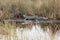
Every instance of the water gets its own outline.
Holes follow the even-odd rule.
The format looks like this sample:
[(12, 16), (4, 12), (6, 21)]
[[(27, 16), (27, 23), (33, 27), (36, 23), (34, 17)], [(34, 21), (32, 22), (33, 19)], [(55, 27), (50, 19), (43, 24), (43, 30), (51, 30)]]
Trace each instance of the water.
[(57, 31), (54, 37), (54, 40), (60, 40), (60, 30), (58, 31)]
[[(19, 28), (17, 28), (16, 32), (17, 32), (17, 35), (19, 40), (20, 39), (20, 40), (60, 40), (60, 33), (59, 32), (56, 32), (56, 34), (54, 35), (54, 37), (53, 37), (53, 34), (50, 33), (50, 30), (48, 28), (47, 29), (46, 31), (43, 31), (43, 29), (41, 28), (41, 26), (35, 25), (32, 26), (32, 29), (28, 29), (27, 27), (26, 29), (19, 30)], [(58, 33), (59, 33), (59, 34)], [(20, 35), (20, 36), (19, 36)], [(58, 35), (59, 35), (59, 36)], [(21, 38), (20, 38), (21, 37)]]
[[(15, 29), (11, 29), (11, 33), (9, 37), (2, 36), (0, 35), (1, 36), (0, 39), (1, 40), (6, 40), (4, 39), (9, 40), (60, 40), (60, 31), (57, 31), (54, 36), (49, 29), (50, 28), (46, 28), (45, 32), (41, 27), (42, 26), (36, 25), (32, 25), (32, 28), (31, 29), (27, 28), (18, 28), (18, 27), (14, 30)], [(9, 39), (6, 39), (7, 38)]]

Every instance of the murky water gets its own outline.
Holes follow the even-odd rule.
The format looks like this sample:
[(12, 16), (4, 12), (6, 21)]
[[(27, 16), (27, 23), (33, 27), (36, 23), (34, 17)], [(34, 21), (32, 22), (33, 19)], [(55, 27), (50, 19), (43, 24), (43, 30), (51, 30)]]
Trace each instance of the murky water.
[(60, 31), (57, 31), (55, 35), (54, 36), (48, 28), (47, 29), (45, 32), (41, 27), (42, 26), (37, 25), (33, 25), (31, 29), (27, 28), (22, 29), (24, 28), (18, 28), (18, 27), (14, 30), (15, 29), (11, 29), (11, 34), (7, 37), (3, 35), (2, 37), (0, 34), (0, 40), (60, 40)]

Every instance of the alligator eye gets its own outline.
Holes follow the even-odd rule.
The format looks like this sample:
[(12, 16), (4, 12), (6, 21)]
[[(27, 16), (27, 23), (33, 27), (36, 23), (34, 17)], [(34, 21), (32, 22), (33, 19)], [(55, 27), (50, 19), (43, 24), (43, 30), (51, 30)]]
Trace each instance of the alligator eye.
[(27, 18), (26, 20), (28, 20)]
[(16, 17), (19, 18), (19, 16)]

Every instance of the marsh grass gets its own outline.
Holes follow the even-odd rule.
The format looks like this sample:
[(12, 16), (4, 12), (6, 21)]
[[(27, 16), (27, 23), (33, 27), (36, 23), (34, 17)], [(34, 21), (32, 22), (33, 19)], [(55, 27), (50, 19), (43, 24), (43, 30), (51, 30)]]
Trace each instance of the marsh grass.
[[(30, 24), (25, 24), (25, 25), (24, 24), (20, 24), (20, 26), (18, 26), (18, 24), (15, 23), (15, 24), (11, 24), (11, 22), (6, 22), (4, 23), (4, 27), (2, 26), (1, 27), (3, 27), (3, 29), (1, 29), (1, 35), (3, 35), (3, 37), (5, 37), (6, 40), (32, 40), (33, 39), (33, 40), (45, 40), (45, 39), (48, 40), (49, 39), (49, 40), (56, 40), (58, 38), (56, 37), (56, 39), (54, 39), (55, 38), (55, 34), (57, 36), (56, 34), (59, 30), (55, 30), (56, 27), (58, 26), (55, 26), (55, 28), (53, 28), (54, 26), (53, 26), (49, 24), (49, 25), (45, 25), (43, 24), (41, 25), (41, 24), (32, 24), (31, 26)], [(1, 25), (3, 24), (1, 23)], [(44, 25), (43, 27), (42, 25)], [(25, 27), (25, 26), (27, 26)], [(33, 37), (33, 36), (35, 36)], [(14, 23), (14, 22), (13, 22)], [(46, 23), (45, 23), (46, 24)], [(3, 30), (3, 31), (2, 30)], [(46, 37), (45, 37), (46, 36)], [(35, 37), (36, 37), (36, 38)], [(38, 38), (37, 38), (38, 37)]]
[[(9, 19), (12, 18), (12, 17), (15, 18), (14, 15), (18, 14), (20, 11), (22, 14), (25, 14), (25, 15), (34, 15), (34, 16), (37, 15), (37, 16), (44, 16), (44, 17), (53, 18), (53, 19), (59, 19), (60, 18), (60, 11), (59, 10), (60, 10), (60, 0), (0, 0), (0, 20), (3, 20), (8, 18)], [(10, 38), (10, 39), (9, 39), (9, 37), (11, 35), (11, 32), (13, 30), (13, 33), (12, 34), (14, 33), (14, 39), (16, 35), (15, 34), (17, 33), (15, 33), (16, 30), (15, 30), (18, 27), (18, 28), (30, 28), (31, 29), (32, 28), (32, 24), (28, 24), (28, 25), (23, 25), (19, 23), (19, 24), (15, 22), (8, 22), (8, 21), (3, 22), (3, 21), (0, 21), (0, 33), (1, 35), (5, 35), (8, 36), (8, 37), (5, 38), (8, 38), (8, 39), (5, 40), (12, 40), (11, 38), (13, 37)], [(54, 36), (51, 35), (54, 35), (57, 31), (60, 30), (60, 23), (47, 23), (45, 24), (46, 23), (38, 24), (42, 26), (41, 28), (42, 28), (43, 30), (47, 30), (48, 27), (51, 31), (50, 31), (50, 37), (51, 37), (51, 40), (53, 40)], [(16, 37), (16, 40), (18, 40), (18, 38)], [(14, 40), (15, 40), (15, 39)]]
[[(17, 13), (20, 12), (23, 14), (28, 15), (35, 15), (48, 17), (53, 18), (55, 19), (59, 17), (60, 13), (59, 15), (60, 10), (59, 12), (60, 9), (59, 0), (0, 0), (0, 10), (1, 10), (3, 15), (1, 17), (5, 18), (9, 18), (15, 14), (19, 14)], [(56, 16), (57, 15), (59, 16)]]

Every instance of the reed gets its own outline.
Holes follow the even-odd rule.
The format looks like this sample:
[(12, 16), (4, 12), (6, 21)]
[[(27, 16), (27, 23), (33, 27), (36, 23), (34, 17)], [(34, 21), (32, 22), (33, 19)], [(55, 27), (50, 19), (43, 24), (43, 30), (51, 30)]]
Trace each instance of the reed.
[[(7, 39), (6, 40), (45, 40), (46, 39), (46, 40), (60, 40), (59, 38), (60, 36), (59, 34), (60, 34), (59, 31), (60, 31), (60, 23), (47, 23), (45, 24), (46, 23), (38, 24), (38, 25), (31, 23), (27, 25), (24, 24), (23, 26), (22, 24), (19, 23), (16, 23), (16, 22), (8, 22), (8, 21), (4, 21), (4, 22), (3, 21), (0, 21), (0, 33), (2, 35), (1, 40)], [(14, 15), (18, 14), (20, 11), (22, 14), (25, 14), (25, 15), (33, 15), (33, 16), (37, 15), (37, 16), (44, 16), (44, 17), (53, 18), (53, 19), (60, 19), (60, 11), (59, 10), (60, 10), (60, 0), (0, 0), (0, 20), (3, 20), (8, 18), (9, 19), (9, 18), (12, 18), (12, 17), (15, 18)], [(59, 35), (59, 37), (58, 36)], [(59, 34), (58, 33), (59, 33)], [(19, 35), (20, 35), (20, 36)], [(46, 37), (45, 37), (46, 36)]]

